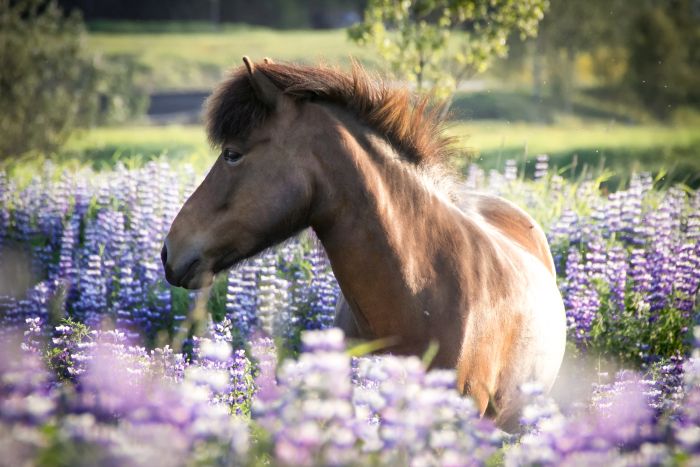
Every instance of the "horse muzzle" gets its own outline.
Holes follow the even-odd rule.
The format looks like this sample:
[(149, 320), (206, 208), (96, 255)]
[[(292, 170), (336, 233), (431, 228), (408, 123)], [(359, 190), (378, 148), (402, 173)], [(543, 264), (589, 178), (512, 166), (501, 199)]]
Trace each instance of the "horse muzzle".
[(191, 254), (187, 255), (181, 260), (175, 260), (168, 246), (167, 238), (161, 252), (161, 258), (163, 265), (166, 279), (171, 285), (181, 287), (188, 289), (198, 289), (210, 285), (211, 281), (211, 276), (203, 267), (203, 262), (199, 254)]

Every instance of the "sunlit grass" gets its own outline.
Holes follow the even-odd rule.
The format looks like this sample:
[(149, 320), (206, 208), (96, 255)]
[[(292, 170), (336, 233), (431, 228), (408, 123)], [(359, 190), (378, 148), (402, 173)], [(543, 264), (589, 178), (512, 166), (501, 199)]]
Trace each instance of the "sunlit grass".
[[(537, 154), (549, 154), (553, 165), (562, 168), (570, 165), (575, 155), (578, 162), (577, 176), (585, 165), (596, 173), (603, 167), (624, 178), (633, 170), (668, 171), (672, 170), (681, 171), (675, 180), (698, 180), (700, 176), (700, 130), (693, 127), (672, 127), (656, 125), (629, 126), (588, 123), (573, 123), (550, 126), (533, 124), (511, 124), (494, 120), (494, 122), (454, 122), (448, 130), (457, 137), (464, 156), (455, 163), (461, 170), (472, 160), (487, 168), (502, 168), (506, 159), (514, 159), (520, 162), (532, 161)], [(133, 125), (114, 127), (102, 127), (76, 133), (56, 156), (31, 157), (13, 161), (10, 166), (13, 172), (20, 170), (30, 173), (38, 169), (46, 158), (69, 169), (85, 166), (101, 169), (111, 167), (120, 160), (128, 167), (141, 165), (146, 161), (162, 156), (168, 160), (191, 164), (197, 171), (204, 171), (213, 161), (216, 152), (208, 146), (202, 125)]]
[(265, 57), (279, 60), (311, 63), (348, 64), (351, 56), (357, 57), (365, 61), (371, 61), (371, 51), (359, 47), (348, 40), (345, 30), (305, 30), (277, 31), (263, 28), (240, 27), (225, 29), (220, 32), (162, 33), (116, 33), (94, 32), (89, 34), (87, 42), (89, 49), (99, 54), (112, 55), (132, 55), (141, 66), (148, 68), (141, 78), (141, 84), (150, 89), (207, 89), (221, 79), (222, 71), (240, 64), (242, 55), (248, 55), (257, 61)]
[[(561, 169), (576, 164), (574, 172), (578, 174), (583, 169), (599, 171), (606, 168), (616, 175), (625, 176), (633, 171), (647, 170), (657, 173), (661, 171), (674, 172), (674, 180), (687, 182), (696, 185), (700, 182), (700, 129), (695, 127), (677, 127), (658, 125), (629, 125), (573, 122), (554, 125), (543, 125), (496, 121), (492, 122), (458, 122), (452, 125), (449, 131), (460, 139), (460, 145), (469, 151), (476, 162), (487, 168), (501, 168), (507, 158), (530, 164), (538, 154), (548, 154), (553, 164)], [(464, 158), (457, 162), (462, 168), (469, 160)]]
[(553, 153), (576, 148), (642, 148), (660, 146), (687, 146), (697, 143), (700, 138), (700, 128), (688, 127), (676, 127), (657, 125), (632, 125), (589, 123), (560, 124), (555, 126), (497, 121), (482, 121), (478, 122), (456, 122), (450, 126), (450, 131), (462, 138), (462, 144), (482, 153), (492, 153), (500, 149), (507, 151), (516, 150), (524, 154)]

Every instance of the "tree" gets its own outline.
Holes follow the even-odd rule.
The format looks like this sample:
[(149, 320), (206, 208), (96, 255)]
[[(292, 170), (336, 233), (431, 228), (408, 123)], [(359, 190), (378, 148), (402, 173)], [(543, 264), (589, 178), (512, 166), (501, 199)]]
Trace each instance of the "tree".
[(590, 0), (584, 1), (550, 0), (550, 7), (546, 16), (539, 26), (539, 31), (533, 56), (533, 73), (534, 95), (539, 96), (543, 80), (542, 71), (546, 71), (546, 80), (551, 91), (551, 97), (567, 111), (571, 111), (571, 98), (576, 86), (576, 75), (575, 64), (577, 56), (582, 53), (589, 53), (593, 55), (595, 72), (601, 80), (609, 83), (616, 77), (611, 72), (626, 60), (624, 54), (627, 29), (638, 8), (638, 3), (622, 0)]
[(449, 106), (452, 97), (461, 82), (488, 68), (495, 58), (505, 56), (508, 51), (507, 39), (513, 31), (523, 37), (534, 36), (537, 32), (537, 27), (548, 5), (547, 0), (369, 0), (362, 22), (348, 29), (350, 38), (359, 44), (374, 46), (396, 76), (415, 84), (419, 92), (432, 88), (437, 96), (446, 100), (445, 112)]
[(91, 59), (85, 56), (82, 39), (84, 31), (81, 19), (76, 14), (65, 17), (61, 9), (53, 2), (47, 3), (40, 0), (26, 0), (15, 2), (0, 0), (0, 109), (0, 158), (21, 154), (31, 149), (52, 150), (62, 143), (76, 125), (86, 124), (97, 110), (97, 75)]
[(700, 43), (700, 28), (693, 14), (691, 1), (685, 0), (676, 0), (668, 2), (658, 2), (640, 11), (630, 30), (629, 51), (629, 60), (626, 81), (642, 103), (658, 117), (667, 119), (678, 106), (700, 103)]
[(144, 113), (149, 102), (145, 91), (134, 86), (135, 75), (141, 71), (131, 56), (93, 57), (87, 53), (85, 46), (85, 28), (81, 17), (76, 13), (66, 16), (54, 1), (38, 0), (0, 0), (0, 110), (0, 159), (34, 150), (48, 152), (55, 150), (63, 143), (74, 128), (100, 123), (124, 121)]

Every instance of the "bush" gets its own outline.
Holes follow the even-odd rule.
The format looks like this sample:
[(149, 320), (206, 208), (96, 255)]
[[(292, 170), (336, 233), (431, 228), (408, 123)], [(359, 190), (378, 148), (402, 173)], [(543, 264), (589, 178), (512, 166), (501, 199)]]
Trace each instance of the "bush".
[(149, 100), (147, 92), (143, 89), (134, 86), (138, 75), (147, 72), (147, 68), (138, 63), (137, 59), (132, 55), (126, 54), (116, 54), (105, 57), (97, 62), (99, 83), (99, 107), (97, 117), (97, 124), (121, 123), (145, 114), (148, 108)]
[(54, 1), (30, 0), (15, 2), (0, 0), (0, 49), (11, 52), (0, 55), (0, 106), (3, 110), (0, 119), (0, 160), (32, 151), (51, 152), (63, 143), (74, 128), (91, 125), (96, 122), (120, 122), (144, 112), (148, 103), (146, 94), (133, 87), (134, 75), (140, 71), (132, 58), (123, 56), (109, 57), (99, 61), (87, 54), (84, 39), (86, 31), (81, 16), (75, 12), (67, 16)]
[(21, 154), (31, 150), (51, 151), (64, 141), (75, 126), (88, 124), (97, 112), (97, 71), (92, 61), (85, 53), (83, 43), (84, 28), (81, 18), (76, 14), (65, 16), (56, 3), (39, 0), (30, 0), (15, 2), (0, 0), (0, 41), (3, 50), (12, 51), (2, 54), (0, 68), (0, 106), (3, 110), (0, 120), (0, 158)]

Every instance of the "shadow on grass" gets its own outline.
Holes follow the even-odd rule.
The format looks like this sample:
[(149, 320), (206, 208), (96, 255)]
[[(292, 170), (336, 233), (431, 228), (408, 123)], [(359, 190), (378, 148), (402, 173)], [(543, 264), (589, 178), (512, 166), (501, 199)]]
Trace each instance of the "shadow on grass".
[[(516, 122), (553, 123), (557, 114), (563, 113), (561, 107), (554, 99), (547, 97), (541, 97), (537, 98), (529, 94), (518, 91), (495, 90), (491, 91), (456, 94), (451, 109), (451, 118), (455, 120), (502, 120)], [(612, 120), (625, 123), (630, 123), (634, 120), (630, 115), (617, 111), (605, 108), (599, 103), (592, 99), (574, 99), (569, 110), (572, 115), (583, 119)]]
[[(686, 146), (664, 146), (640, 148), (630, 148), (626, 147), (601, 149), (595, 148), (576, 148), (563, 151), (548, 153), (550, 166), (567, 179), (576, 179), (586, 174), (598, 175), (606, 170), (613, 175), (604, 183), (604, 187), (613, 191), (626, 186), (632, 173), (649, 172), (655, 177), (661, 173), (660, 184), (683, 183), (694, 189), (700, 188), (700, 141)], [(480, 154), (479, 165), (486, 169), (502, 170), (507, 159), (517, 160), (519, 169), (528, 177), (532, 177), (534, 173), (536, 154), (524, 155), (522, 147), (507, 147), (500, 149), (484, 151)]]

